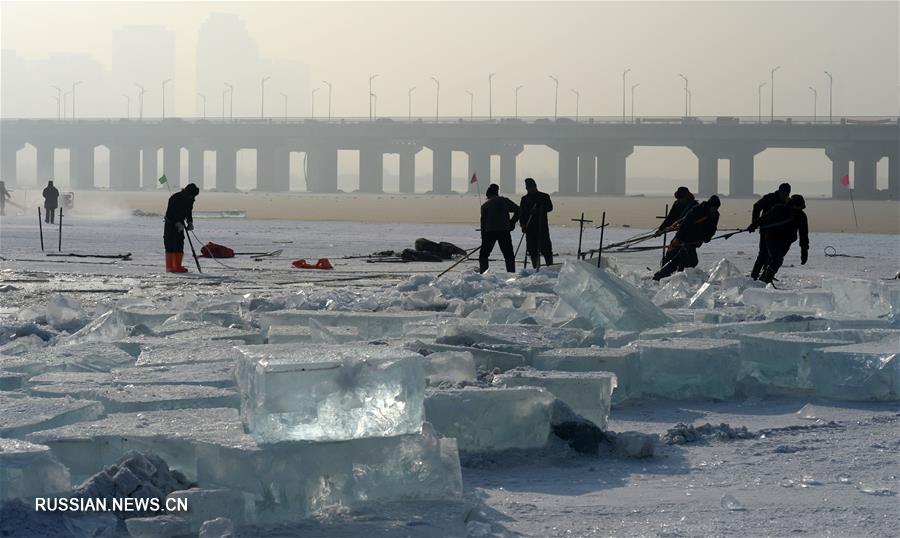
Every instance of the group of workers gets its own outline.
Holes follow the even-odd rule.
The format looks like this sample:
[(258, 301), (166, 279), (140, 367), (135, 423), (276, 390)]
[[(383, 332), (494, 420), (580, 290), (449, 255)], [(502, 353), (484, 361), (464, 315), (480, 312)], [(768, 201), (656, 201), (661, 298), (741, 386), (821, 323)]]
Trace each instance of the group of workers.
[[(526, 250), (534, 268), (539, 268), (541, 255), (548, 266), (553, 263), (552, 245), (549, 233), (548, 214), (554, 209), (549, 195), (538, 190), (534, 179), (528, 177), (525, 181), (527, 194), (523, 196), (518, 206), (507, 198), (499, 195), (499, 187), (492, 183), (486, 191), (487, 200), (481, 207), (481, 244), (479, 258), (479, 270), (483, 273), (489, 268), (489, 257), (495, 245), (499, 244), (508, 272), (515, 272), (515, 254), (512, 244), (511, 231), (520, 224), (526, 243)], [(806, 264), (809, 250), (808, 227), (804, 198), (799, 194), (791, 195), (791, 185), (783, 182), (776, 191), (765, 195), (753, 205), (750, 225), (744, 231), (752, 233), (759, 230), (759, 250), (751, 275), (752, 279), (772, 283), (791, 245), (799, 239), (801, 254), (801, 264)], [(699, 203), (687, 187), (681, 186), (675, 193), (676, 200), (654, 235), (675, 232), (675, 236), (667, 247), (661, 269), (651, 277), (658, 281), (680, 271), (698, 265), (697, 248), (712, 240), (718, 228), (720, 199), (716, 194)]]

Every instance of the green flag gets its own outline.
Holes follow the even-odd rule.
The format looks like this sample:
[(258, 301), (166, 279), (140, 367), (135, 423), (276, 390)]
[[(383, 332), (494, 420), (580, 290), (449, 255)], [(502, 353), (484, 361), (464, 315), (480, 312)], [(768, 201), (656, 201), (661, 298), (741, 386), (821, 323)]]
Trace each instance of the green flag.
[(164, 184), (166, 184), (168, 180), (165, 174), (163, 174), (158, 180), (161, 185)]

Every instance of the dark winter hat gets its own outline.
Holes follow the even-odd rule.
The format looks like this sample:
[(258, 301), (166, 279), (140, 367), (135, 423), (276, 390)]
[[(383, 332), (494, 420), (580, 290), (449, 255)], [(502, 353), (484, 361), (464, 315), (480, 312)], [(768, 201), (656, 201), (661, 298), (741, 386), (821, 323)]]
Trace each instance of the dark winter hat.
[(791, 190), (791, 186), (789, 183), (785, 182), (786, 183), (781, 183), (778, 188), (778, 191), (790, 194)]
[(791, 196), (789, 200), (788, 205), (801, 208), (799, 209), (805, 209), (806, 205), (805, 204), (805, 200), (802, 195), (796, 194)]
[(190, 183), (184, 187), (184, 191), (190, 194), (195, 197), (199, 195), (199, 188), (194, 183)]
[(691, 193), (689, 189), (685, 186), (680, 186), (675, 192), (675, 198), (678, 199), (691, 195)]
[(499, 186), (496, 184), (490, 184), (486, 191), (486, 196), (498, 196), (499, 194)]
[(529, 177), (525, 179), (524, 182), (526, 186), (536, 186), (536, 183), (534, 179), (530, 177)]
[(721, 202), (718, 196), (716, 195), (712, 195), (708, 200), (708, 204), (712, 206), (717, 208), (721, 206)]

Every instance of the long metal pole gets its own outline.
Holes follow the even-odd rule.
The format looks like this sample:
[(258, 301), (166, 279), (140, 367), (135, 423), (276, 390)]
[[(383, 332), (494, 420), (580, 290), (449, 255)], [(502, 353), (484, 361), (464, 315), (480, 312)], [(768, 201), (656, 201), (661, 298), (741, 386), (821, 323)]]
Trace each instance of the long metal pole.
[(817, 90), (811, 86), (808, 88), (812, 91), (813, 95), (813, 123), (816, 123), (817, 117)]
[(61, 205), (59, 208), (59, 221), (58, 244), (58, 251), (61, 252), (62, 230), (63, 212), (63, 208)]
[(524, 86), (520, 85), (515, 88), (514, 96), (515, 108), (515, 118), (518, 119), (518, 94), (520, 90), (520, 89)]
[(829, 80), (829, 123), (832, 123), (833, 119), (832, 117), (833, 109), (832, 107), (833, 103), (833, 78), (831, 73), (827, 71), (823, 72), (828, 76)]
[(762, 124), (761, 119), (761, 96), (762, 88), (768, 83), (764, 82), (763, 82), (758, 85), (758, 123)]
[(679, 72), (679, 77), (681, 77), (684, 81), (685, 106), (685, 117), (689, 117), (689, 110), (688, 95), (689, 91), (688, 89), (689, 81), (687, 77), (680, 73)]
[(77, 81), (72, 84), (72, 91), (71, 89), (72, 97), (72, 118), (74, 121), (75, 117), (75, 87), (83, 82)]
[(373, 74), (368, 78), (369, 86), (369, 121), (373, 121), (373, 93), (372, 86), (373, 80), (379, 76), (378, 74)]
[(39, 230), (41, 249), (42, 253), (44, 250), (44, 241), (42, 227), (42, 220), (41, 209), (42, 208), (38, 207), (37, 210), (39, 226)]
[(770, 74), (770, 122), (774, 122), (774, 77), (775, 73), (781, 66), (777, 66), (772, 68)]
[(436, 96), (435, 121), (437, 122), (439, 119), (439, 104), (440, 84), (440, 80), (432, 75), (431, 79), (435, 82), (436, 86)]
[(627, 74), (632, 70), (630, 68), (624, 70), (622, 74), (622, 122), (625, 123), (626, 119), (626, 78)]
[(602, 216), (600, 228), (601, 230), (600, 241), (598, 251), (598, 258), (597, 267), (600, 268), (601, 266), (602, 253), (603, 247), (604, 235), (606, 224), (605, 217), (606, 211), (602, 212)]
[(408, 90), (408, 121), (411, 122), (411, 110), (412, 94), (416, 87), (414, 86), (415, 87), (410, 87)]
[(640, 87), (640, 83), (638, 83), (631, 86), (631, 123), (634, 123), (634, 94), (635, 90), (639, 85)]
[(224, 85), (228, 88), (229, 104), (229, 121), (233, 121), (233, 102), (234, 86), (229, 83), (225, 82)]

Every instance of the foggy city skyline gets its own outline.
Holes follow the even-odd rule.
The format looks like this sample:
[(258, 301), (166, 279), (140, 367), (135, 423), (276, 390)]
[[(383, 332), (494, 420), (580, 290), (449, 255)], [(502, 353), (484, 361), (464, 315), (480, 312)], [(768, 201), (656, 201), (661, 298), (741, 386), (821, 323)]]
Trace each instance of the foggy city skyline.
[[(898, 100), (897, 2), (830, 2), (756, 3), (736, 2), (406, 3), (355, 2), (319, 3), (269, 2), (130, 3), (52, 3), (4, 2), (0, 11), (2, 66), (2, 117), (57, 117), (57, 95), (70, 118), (74, 91), (78, 117), (160, 118), (164, 86), (166, 117), (207, 118), (235, 117), (260, 118), (262, 78), (266, 76), (265, 118), (295, 117), (310, 117), (314, 89), (316, 118), (328, 117), (328, 80), (332, 85), (332, 116), (359, 118), (388, 117), (432, 119), (438, 107), (441, 118), (496, 117), (541, 117), (576, 117), (585, 122), (589, 117), (640, 117), (684, 116), (687, 105), (691, 116), (787, 116), (807, 118), (827, 119), (831, 100), (834, 116), (897, 116)], [(757, 157), (759, 181), (775, 181), (778, 174), (813, 180), (831, 173), (823, 153), (771, 150)], [(693, 177), (697, 159), (685, 148), (639, 148), (628, 161), (632, 177)], [(520, 170), (552, 178), (556, 167), (549, 148), (528, 148), (520, 157)], [(453, 153), (454, 178), (465, 176), (465, 156)], [(356, 157), (341, 152), (340, 173), (354, 169)], [(419, 174), (428, 171), (428, 151), (416, 158)], [(880, 162), (879, 183), (884, 183), (885, 163)], [(720, 177), (727, 177), (727, 163), (720, 163)], [(825, 72), (833, 74), (833, 96)], [(686, 102), (685, 78), (689, 80), (689, 106)], [(389, 175), (397, 168), (385, 160)], [(775, 66), (773, 102), (771, 71)]]

